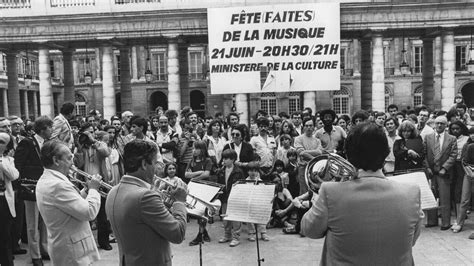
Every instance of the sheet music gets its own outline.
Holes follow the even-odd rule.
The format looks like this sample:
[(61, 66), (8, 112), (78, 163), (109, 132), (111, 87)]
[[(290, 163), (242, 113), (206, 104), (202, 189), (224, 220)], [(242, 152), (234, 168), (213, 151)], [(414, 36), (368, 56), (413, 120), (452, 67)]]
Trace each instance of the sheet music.
[(409, 173), (400, 175), (391, 176), (387, 176), (388, 179), (398, 182), (407, 183), (413, 183), (417, 184), (420, 188), (421, 194), (421, 206), (423, 210), (437, 208), (438, 206), (437, 202), (429, 185), (426, 176), (424, 172), (413, 172)]
[(274, 195), (275, 185), (268, 185), (260, 184), (256, 185), (251, 183), (246, 183), (244, 184), (238, 184), (234, 185), (229, 196), (226, 217), (223, 219), (227, 220), (245, 222), (260, 224), (266, 224), (270, 219), (272, 208), (272, 202)]
[[(208, 185), (191, 181), (188, 185), (188, 190), (190, 194), (196, 197), (205, 201), (210, 202), (215, 196), (219, 192), (220, 188), (215, 186)], [(187, 195), (186, 202), (196, 207), (193, 209), (187, 209), (188, 213), (196, 216), (200, 217), (204, 216), (206, 206), (200, 202), (195, 200), (191, 197)]]

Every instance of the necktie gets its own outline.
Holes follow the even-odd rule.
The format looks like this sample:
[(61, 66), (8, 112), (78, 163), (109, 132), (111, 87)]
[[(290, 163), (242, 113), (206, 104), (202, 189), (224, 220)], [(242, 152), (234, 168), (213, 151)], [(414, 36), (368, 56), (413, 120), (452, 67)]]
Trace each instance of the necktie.
[(436, 164), (439, 161), (441, 152), (440, 141), (440, 135), (438, 134), (437, 133), (436, 138), (434, 150), (434, 160)]

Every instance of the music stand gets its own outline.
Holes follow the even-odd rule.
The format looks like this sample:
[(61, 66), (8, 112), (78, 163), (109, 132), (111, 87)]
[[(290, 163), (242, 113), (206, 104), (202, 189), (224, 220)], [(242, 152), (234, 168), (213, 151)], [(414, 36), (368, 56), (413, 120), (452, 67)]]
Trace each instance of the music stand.
[[(270, 219), (275, 188), (275, 184), (271, 183), (266, 183), (261, 181), (243, 180), (245, 181), (240, 181), (234, 184), (229, 196), (227, 210), (224, 220), (244, 222), (254, 224), (266, 224)], [(264, 258), (260, 258), (259, 239), (257, 226), (255, 226), (257, 254), (257, 261), (259, 266), (264, 260)]]

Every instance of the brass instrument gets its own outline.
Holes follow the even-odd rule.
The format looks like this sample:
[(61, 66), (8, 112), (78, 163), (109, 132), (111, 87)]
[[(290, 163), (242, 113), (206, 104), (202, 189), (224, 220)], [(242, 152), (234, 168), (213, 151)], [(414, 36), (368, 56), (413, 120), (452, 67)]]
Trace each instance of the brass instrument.
[[(103, 181), (100, 181), (100, 186), (98, 191), (101, 196), (106, 198), (109, 192), (112, 188), (112, 185), (108, 184)], [(74, 166), (72, 166), (71, 169), (72, 172), (76, 174), (78, 174), (85, 177), (89, 180), (90, 180), (94, 177), (92, 175), (81, 170)], [(86, 186), (86, 182), (80, 180), (74, 176), (71, 176), (71, 182), (75, 182), (81, 184), (82, 186)]]
[(320, 187), (322, 182), (333, 181), (338, 182), (342, 182), (355, 179), (357, 178), (357, 170), (352, 164), (342, 157), (336, 154), (332, 153), (325, 153), (314, 158), (308, 163), (305, 169), (305, 180), (307, 185), (309, 189), (315, 193), (318, 193)]
[[(187, 209), (189, 214), (198, 218), (204, 219), (209, 221), (209, 223), (212, 223), (212, 217), (217, 214), (218, 214), (221, 207), (221, 201), (217, 199), (210, 202), (206, 201), (195, 196), (187, 192), (187, 199), (185, 203), (184, 203)], [(159, 191), (162, 196), (164, 203), (169, 209), (175, 201), (175, 200), (171, 194), (166, 190), (162, 190), (164, 191)], [(163, 178), (159, 177), (155, 175), (155, 180), (163, 182), (172, 188), (176, 188), (178, 186), (175, 184), (170, 182)], [(221, 188), (224, 186), (214, 183), (201, 180), (200, 179), (199, 183), (203, 183), (209, 185), (218, 186)], [(199, 210), (199, 207), (204, 207), (206, 210)], [(156, 183), (154, 188), (157, 188)]]

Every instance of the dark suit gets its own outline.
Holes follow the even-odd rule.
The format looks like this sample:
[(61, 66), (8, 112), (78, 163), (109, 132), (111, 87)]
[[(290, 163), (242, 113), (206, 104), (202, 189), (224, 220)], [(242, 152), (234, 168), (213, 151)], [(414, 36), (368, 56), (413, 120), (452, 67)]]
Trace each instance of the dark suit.
[[(426, 136), (424, 142), (425, 155), (424, 166), (432, 170), (433, 176), (427, 177), (431, 179), (432, 186), (434, 189), (439, 191), (439, 209), (441, 210), (442, 222), (442, 226), (446, 227), (450, 225), (450, 195), (451, 171), (456, 159), (457, 153), (457, 144), (456, 137), (452, 136), (445, 132), (444, 133), (444, 141), (442, 147), (440, 147), (440, 156), (438, 161), (435, 161), (435, 151), (436, 133), (432, 133)], [(438, 225), (437, 210), (430, 210), (428, 213), (428, 219), (427, 223), (430, 225)], [(447, 173), (443, 176), (439, 175), (439, 171), (444, 168)]]
[(18, 170), (20, 175), (20, 179), (24, 179), (39, 180), (39, 179), (43, 173), (44, 168), (43, 167), (40, 158), (40, 148), (38, 142), (33, 136), (32, 138), (25, 138), (19, 143), (14, 156), (15, 162), (15, 166)]
[(225, 181), (225, 166), (220, 169), (219, 170), (217, 176), (217, 180), (219, 184), (221, 184), (225, 185), (225, 186), (222, 192), (224, 192), (220, 195), (220, 199), (222, 203), (227, 203), (228, 198), (233, 185), (237, 181), (245, 179), (244, 173), (243, 172), (240, 168), (240, 167), (234, 165), (233, 169), (229, 176), (227, 183), (227, 185)]
[[(253, 156), (254, 152), (253, 148), (250, 144), (246, 142), (242, 142), (241, 144), (241, 148), (239, 156), (239, 162), (249, 162), (253, 160)], [(235, 144), (233, 143), (229, 143), (224, 146), (223, 150), (230, 149), (236, 150), (235, 149)]]
[(184, 204), (179, 202), (173, 203), (172, 209), (171, 213), (164, 205), (160, 195), (156, 192), (150, 189), (150, 185), (141, 179), (132, 176), (126, 175), (121, 178), (121, 182), (109, 192), (106, 202), (106, 213), (109, 218), (119, 246), (120, 264), (129, 266), (138, 265), (172, 265), (172, 260), (170, 242), (177, 244), (184, 240), (186, 228), (186, 209)]

